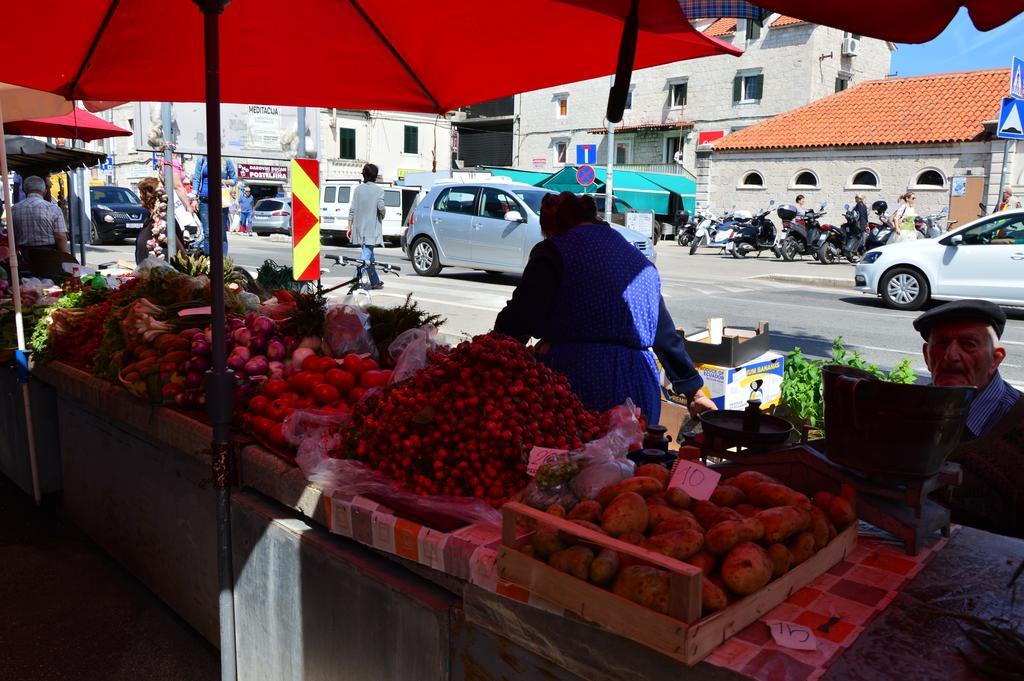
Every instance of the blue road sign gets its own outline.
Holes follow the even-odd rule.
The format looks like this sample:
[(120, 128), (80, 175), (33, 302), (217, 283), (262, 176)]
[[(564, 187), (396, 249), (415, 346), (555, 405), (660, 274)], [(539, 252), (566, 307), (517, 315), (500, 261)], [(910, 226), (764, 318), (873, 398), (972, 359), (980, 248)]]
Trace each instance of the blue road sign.
[(1014, 57), (1011, 64), (1010, 95), (1011, 98), (1024, 99), (1024, 60), (1018, 57)]
[(1001, 106), (997, 136), (1006, 139), (1024, 140), (1024, 99), (1008, 98), (1004, 98)]
[(99, 168), (102, 170), (108, 170), (112, 169), (113, 165), (113, 158), (110, 156), (106, 156), (99, 164)]
[(587, 186), (593, 183), (595, 179), (595, 172), (593, 167), (589, 165), (582, 165), (577, 168), (576, 177), (578, 184), (583, 186)]
[(580, 145), (576, 145), (576, 165), (587, 165), (596, 163), (597, 144), (582, 144)]

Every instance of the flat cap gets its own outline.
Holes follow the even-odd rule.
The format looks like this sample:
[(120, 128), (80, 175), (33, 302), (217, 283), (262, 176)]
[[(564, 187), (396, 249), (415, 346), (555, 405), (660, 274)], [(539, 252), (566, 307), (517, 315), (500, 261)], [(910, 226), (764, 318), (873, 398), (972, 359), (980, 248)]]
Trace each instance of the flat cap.
[(914, 320), (913, 326), (927, 342), (931, 331), (936, 325), (951, 321), (980, 321), (988, 324), (995, 330), (997, 337), (1001, 338), (1006, 322), (1006, 314), (999, 306), (988, 301), (977, 299), (969, 299), (945, 303), (924, 313)]

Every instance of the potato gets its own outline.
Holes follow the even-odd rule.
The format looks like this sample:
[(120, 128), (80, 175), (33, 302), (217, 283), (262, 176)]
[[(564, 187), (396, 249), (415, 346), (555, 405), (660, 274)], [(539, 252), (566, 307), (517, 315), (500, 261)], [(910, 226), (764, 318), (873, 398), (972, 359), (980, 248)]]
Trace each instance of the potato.
[(833, 497), (829, 502), (828, 508), (826, 509), (829, 519), (833, 522), (837, 529), (841, 531), (856, 521), (856, 515), (853, 506), (845, 499), (841, 497)]
[(815, 551), (815, 542), (814, 535), (808, 531), (804, 531), (794, 536), (787, 542), (787, 546), (792, 556), (792, 566), (798, 565), (814, 555)]
[(568, 513), (567, 518), (571, 520), (584, 520), (592, 523), (596, 523), (600, 520), (602, 509), (601, 505), (595, 500), (587, 500), (579, 503)]
[(638, 467), (635, 472), (636, 476), (652, 477), (659, 480), (662, 484), (663, 488), (667, 488), (671, 475), (668, 469), (659, 464), (653, 463), (648, 463)]
[(719, 484), (712, 493), (710, 500), (717, 505), (724, 507), (733, 507), (745, 501), (746, 497), (743, 491), (736, 487), (729, 485)]
[(829, 523), (825, 512), (816, 506), (811, 507), (811, 524), (809, 530), (814, 538), (815, 550), (819, 550), (829, 543)]
[(717, 562), (715, 558), (705, 551), (700, 551), (684, 561), (699, 568), (705, 577), (709, 576), (714, 572)]
[(652, 531), (657, 525), (664, 521), (677, 520), (683, 517), (682, 515), (683, 511), (671, 507), (667, 505), (652, 505), (648, 502), (648, 531)]
[(628, 532), (618, 536), (617, 539), (623, 542), (634, 545), (639, 545), (645, 538), (643, 534), (639, 532)]
[(730, 590), (739, 595), (743, 596), (751, 594), (762, 588), (770, 581), (773, 571), (773, 563), (764, 549), (752, 542), (742, 542), (733, 548), (723, 561), (721, 575), (723, 580)]
[(655, 535), (642, 542), (642, 547), (678, 560), (685, 560), (700, 551), (704, 543), (704, 536), (701, 532), (694, 530), (682, 530)]
[(828, 507), (830, 500), (836, 496), (830, 492), (824, 491), (819, 491), (814, 495), (813, 500), (814, 505), (827, 512)]
[(751, 470), (747, 470), (721, 483), (739, 488), (745, 495), (749, 496), (751, 490), (754, 485), (764, 482), (777, 483), (777, 480), (757, 471)]
[(619, 569), (619, 554), (613, 550), (605, 548), (600, 551), (596, 558), (591, 562), (589, 570), (589, 576), (590, 582), (601, 586), (605, 586), (611, 582)]
[(705, 546), (708, 553), (718, 556), (724, 555), (730, 551), (740, 540), (739, 528), (741, 524), (737, 521), (728, 521), (719, 523), (707, 531), (705, 538)]
[[(628, 532), (635, 532), (642, 533), (646, 531), (648, 522), (648, 508), (643, 497), (634, 492), (625, 492), (615, 497), (602, 513), (601, 524), (602, 528), (609, 534), (616, 537)], [(647, 478), (655, 483), (661, 484), (651, 478)]]
[(566, 518), (566, 511), (564, 507), (560, 504), (552, 504), (546, 509), (546, 513), (553, 515), (560, 518)]
[(658, 612), (667, 614), (669, 599), (669, 573), (664, 570), (644, 565), (631, 565), (620, 569), (612, 586), (612, 592)]
[(584, 546), (574, 546), (554, 553), (549, 557), (549, 565), (560, 571), (565, 572), (581, 580), (588, 580), (590, 572), (590, 567), (594, 558), (593, 550)]
[(695, 501), (693, 507), (693, 512), (697, 519), (704, 528), (709, 529), (718, 523), (730, 520), (741, 520), (744, 518), (731, 508), (723, 508), (718, 506), (712, 502), (700, 500), (702, 501)]
[(781, 506), (791, 506), (808, 509), (810, 505), (810, 501), (805, 495), (801, 494), (782, 484), (763, 482), (753, 485), (748, 494), (749, 502), (755, 506), (766, 508)]
[(779, 506), (763, 510), (757, 514), (756, 518), (761, 521), (765, 529), (764, 539), (768, 544), (782, 542), (795, 533), (806, 530), (810, 524), (810, 513), (801, 511), (791, 506)]
[(537, 528), (530, 537), (530, 542), (537, 556), (541, 558), (546, 559), (556, 552), (563, 550), (567, 547), (566, 543), (560, 539), (557, 532), (553, 529), (546, 526), (542, 526)]
[(647, 497), (646, 496), (647, 505), (652, 506), (657, 505), (668, 506), (670, 505), (666, 496), (666, 492), (660, 492)]
[(675, 531), (692, 529), (704, 534), (704, 529), (692, 515), (684, 511), (684, 514), (677, 518), (660, 522), (650, 533), (651, 536)]
[[(628, 532), (617, 537), (619, 540), (632, 545), (640, 546), (646, 539), (641, 533), (632, 532)], [(621, 568), (630, 565), (646, 564), (639, 559), (633, 557), (625, 553), (619, 553), (619, 564)]]
[(773, 564), (772, 578), (775, 579), (786, 573), (790, 568), (792, 561), (792, 555), (789, 550), (784, 544), (779, 543), (775, 543), (768, 546), (767, 552)]
[(829, 541), (835, 539), (838, 533), (834, 524), (830, 522), (828, 523), (829, 537)]
[(602, 506), (606, 507), (617, 497), (622, 494), (631, 493), (644, 497), (664, 491), (664, 485), (657, 479), (643, 476), (629, 478), (605, 487), (599, 491), (595, 498)]
[(754, 517), (761, 509), (747, 503), (741, 503), (732, 508), (743, 517)]
[(684, 509), (690, 509), (692, 505), (693, 501), (689, 494), (680, 488), (676, 487), (669, 487), (665, 493), (666, 497), (671, 505), (677, 508)]
[(724, 590), (706, 577), (702, 577), (702, 611), (704, 614), (724, 609), (728, 604), (728, 600)]

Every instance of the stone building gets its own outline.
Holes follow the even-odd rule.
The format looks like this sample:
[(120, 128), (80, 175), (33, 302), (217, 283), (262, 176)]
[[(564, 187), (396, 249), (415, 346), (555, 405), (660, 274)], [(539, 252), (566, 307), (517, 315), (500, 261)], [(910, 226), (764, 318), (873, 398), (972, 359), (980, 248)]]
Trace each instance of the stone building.
[(1009, 143), (1006, 178), (1001, 180), (1004, 142), (993, 135), (1000, 100), (1009, 88), (1008, 68), (869, 81), (731, 134), (700, 150), (698, 185), (705, 189), (717, 209), (739, 208), (753, 210), (767, 205), (770, 200), (791, 202), (797, 193), (805, 194), (808, 206), (829, 202), (831, 220), (836, 220), (843, 204), (852, 203), (855, 193), (866, 193), (869, 204), (880, 197), (895, 207), (897, 196), (910, 189), (916, 193), (918, 214), (935, 213), (949, 204), (953, 178), (986, 177), (980, 197), (990, 211), (996, 204), (1001, 185), (1014, 185), (1019, 196), (1024, 184), (1023, 144)]

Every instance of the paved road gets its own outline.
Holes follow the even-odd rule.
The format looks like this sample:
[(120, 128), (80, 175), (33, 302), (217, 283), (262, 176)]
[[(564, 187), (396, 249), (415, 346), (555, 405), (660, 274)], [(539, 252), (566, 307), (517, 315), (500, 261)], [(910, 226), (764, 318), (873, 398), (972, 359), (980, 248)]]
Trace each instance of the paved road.
[[(921, 341), (910, 325), (916, 314), (885, 309), (876, 298), (860, 294), (851, 288), (822, 287), (770, 280), (768, 276), (782, 274), (852, 281), (853, 267), (847, 264), (824, 266), (812, 261), (785, 263), (766, 256), (759, 259), (736, 260), (707, 250), (692, 256), (671, 242), (657, 246), (665, 300), (678, 326), (685, 329), (704, 328), (707, 317), (722, 316), (730, 325), (755, 326), (760, 319), (770, 322), (773, 349), (786, 352), (798, 346), (812, 356), (827, 356), (833, 339), (842, 335), (848, 347), (857, 350), (868, 360), (889, 369), (906, 355), (919, 372), (927, 372), (921, 356)], [(511, 294), (518, 278), (510, 275), (493, 276), (450, 267), (435, 278), (417, 277), (395, 247), (379, 252), (378, 259), (403, 266), (402, 277), (385, 277), (385, 289), (373, 295), (378, 302), (399, 301), (411, 291), (424, 308), (448, 316), (447, 331), (474, 334), (491, 329), (494, 317)], [(290, 245), (285, 241), (231, 235), (229, 250), (236, 263), (253, 270), (269, 257), (286, 264), (290, 259)], [(1002, 374), (1013, 383), (1024, 387), (1024, 310), (1011, 311), (1004, 338), (1008, 353)], [(90, 247), (89, 261), (93, 263), (118, 257), (131, 257), (131, 246)], [(341, 282), (352, 271), (337, 267), (324, 283)], [(326, 251), (356, 255), (356, 249), (328, 246)]]

